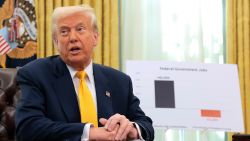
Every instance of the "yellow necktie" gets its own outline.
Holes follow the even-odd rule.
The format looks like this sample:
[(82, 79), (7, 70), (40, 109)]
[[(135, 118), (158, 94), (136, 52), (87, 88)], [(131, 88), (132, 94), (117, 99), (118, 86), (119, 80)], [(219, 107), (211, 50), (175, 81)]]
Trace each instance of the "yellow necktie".
[(81, 122), (86, 122), (91, 123), (96, 127), (98, 127), (97, 114), (95, 104), (92, 97), (91, 93), (87, 86), (87, 84), (84, 78), (87, 77), (85, 71), (78, 71), (75, 76), (79, 78), (79, 88), (78, 95), (81, 118)]

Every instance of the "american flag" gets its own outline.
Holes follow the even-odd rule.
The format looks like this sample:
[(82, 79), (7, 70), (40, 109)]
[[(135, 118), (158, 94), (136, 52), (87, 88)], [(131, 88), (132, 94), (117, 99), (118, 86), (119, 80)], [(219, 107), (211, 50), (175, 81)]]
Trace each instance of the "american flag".
[(2, 35), (0, 35), (0, 53), (1, 55), (6, 54), (12, 50), (10, 46), (6, 40), (4, 39)]
[(8, 31), (7, 27), (5, 27), (1, 29), (0, 32), (0, 55), (3, 55), (9, 53), (11, 50), (17, 46), (17, 43), (15, 42), (11, 42), (11, 44), (8, 40)]

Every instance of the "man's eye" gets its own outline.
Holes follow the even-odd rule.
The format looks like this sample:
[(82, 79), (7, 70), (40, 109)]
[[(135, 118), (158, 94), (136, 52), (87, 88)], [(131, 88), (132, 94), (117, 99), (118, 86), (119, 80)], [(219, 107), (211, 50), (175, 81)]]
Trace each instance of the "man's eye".
[(79, 32), (84, 32), (85, 30), (85, 28), (83, 27), (78, 27), (77, 30)]
[(68, 35), (68, 31), (66, 30), (61, 30), (60, 33), (62, 36), (67, 36)]

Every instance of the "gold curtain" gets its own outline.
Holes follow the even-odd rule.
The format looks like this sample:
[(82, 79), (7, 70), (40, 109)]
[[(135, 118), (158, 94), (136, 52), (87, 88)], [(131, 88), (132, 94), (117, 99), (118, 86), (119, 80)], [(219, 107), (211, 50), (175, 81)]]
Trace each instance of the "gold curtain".
[(38, 58), (41, 58), (57, 54), (57, 50), (53, 47), (51, 27), (51, 16), (54, 8), (60, 6), (77, 5), (84, 4), (88, 4), (94, 8), (97, 16), (99, 32), (100, 34), (99, 43), (95, 50), (93, 58), (94, 62), (108, 66), (118, 69), (119, 67), (119, 46), (118, 19), (119, 21), (118, 14), (118, 0), (36, 0), (36, 11), (38, 30), (38, 39), (37, 37), (38, 43), (37, 54)]
[[(226, 38), (227, 40), (227, 63), (237, 64), (238, 66), (239, 75), (240, 83), (240, 89), (241, 93), (244, 122), (245, 129), (245, 133), (250, 134), (250, 1), (248, 0), (227, 0), (227, 30)], [(229, 140), (233, 140), (231, 138), (232, 133), (228, 135)]]

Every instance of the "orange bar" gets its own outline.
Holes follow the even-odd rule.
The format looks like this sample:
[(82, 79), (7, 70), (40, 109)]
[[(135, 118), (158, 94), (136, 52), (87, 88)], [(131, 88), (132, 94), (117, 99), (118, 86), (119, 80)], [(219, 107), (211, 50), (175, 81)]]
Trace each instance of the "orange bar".
[(201, 112), (201, 116), (204, 117), (221, 117), (221, 111), (219, 110), (208, 110), (202, 109)]

